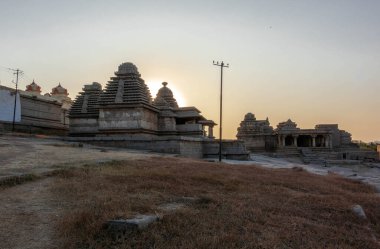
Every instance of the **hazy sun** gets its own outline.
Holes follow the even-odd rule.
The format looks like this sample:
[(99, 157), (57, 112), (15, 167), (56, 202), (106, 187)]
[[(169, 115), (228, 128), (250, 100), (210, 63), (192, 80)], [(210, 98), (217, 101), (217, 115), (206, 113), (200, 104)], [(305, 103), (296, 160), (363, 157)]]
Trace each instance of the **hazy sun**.
[[(176, 88), (175, 83), (168, 82), (168, 83), (167, 87), (171, 89), (173, 93), (175, 99), (176, 99), (179, 106), (182, 107), (186, 106), (186, 101), (182, 93)], [(163, 80), (147, 80), (146, 83), (149, 88), (152, 95), (153, 99), (155, 98), (158, 91), (163, 86), (162, 84)]]

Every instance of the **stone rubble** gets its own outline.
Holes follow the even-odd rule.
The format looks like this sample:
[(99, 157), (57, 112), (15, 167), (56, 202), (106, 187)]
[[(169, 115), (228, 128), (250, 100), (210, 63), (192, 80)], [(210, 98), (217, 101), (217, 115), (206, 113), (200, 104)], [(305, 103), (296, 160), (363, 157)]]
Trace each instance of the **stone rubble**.
[(367, 217), (364, 211), (364, 210), (361, 205), (356, 204), (356, 206), (355, 204), (352, 208), (352, 210), (359, 218), (366, 219), (367, 219)]

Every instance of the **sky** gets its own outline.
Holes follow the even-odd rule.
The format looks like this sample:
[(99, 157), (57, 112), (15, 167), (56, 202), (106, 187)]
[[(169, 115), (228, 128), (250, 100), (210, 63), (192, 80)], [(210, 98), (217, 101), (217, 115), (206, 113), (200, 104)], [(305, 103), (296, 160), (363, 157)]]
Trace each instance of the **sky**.
[(300, 128), (313, 128), (318, 123), (338, 123), (340, 128), (352, 133), (353, 139), (367, 141), (380, 141), (380, 1), (374, 0), (238, 0), (146, 1), (78, 0), (74, 1), (36, 0), (0, 0), (0, 80), (2, 85), (13, 87), (14, 76), (7, 68), (19, 68), (24, 72), (19, 83), (21, 90), (34, 79), (42, 88), (44, 94), (60, 83), (67, 88), (73, 100), (84, 85), (95, 81), (105, 85), (122, 62), (134, 62), (151, 91), (154, 98), (162, 81), (167, 81), (181, 106), (196, 106), (206, 118), (219, 122), (220, 68), (213, 66), (213, 60), (229, 63), (230, 67), (224, 70), (223, 94), (223, 138), (235, 138), (238, 126), (247, 112), (253, 112), (258, 120), (268, 118), (273, 127), (289, 118), (296, 122)]

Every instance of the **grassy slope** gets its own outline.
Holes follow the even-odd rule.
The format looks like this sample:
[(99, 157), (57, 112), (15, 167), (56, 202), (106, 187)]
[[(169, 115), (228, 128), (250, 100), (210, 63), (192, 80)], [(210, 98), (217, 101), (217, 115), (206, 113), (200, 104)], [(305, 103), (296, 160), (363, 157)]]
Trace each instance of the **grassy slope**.
[[(108, 163), (100, 167), (91, 167), (62, 172), (52, 188), (53, 192), (74, 203), (73, 209), (68, 211), (56, 228), (63, 241), (63, 247), (68, 248), (346, 248), (379, 248), (372, 234), (380, 234), (380, 198), (376, 196), (372, 188), (359, 182), (350, 181), (334, 175), (322, 176), (312, 175), (301, 170), (274, 170), (248, 166), (229, 166), (186, 159), (170, 158), (153, 158), (155, 159)], [(128, 218), (137, 213), (155, 213), (159, 205), (170, 202), (181, 196), (200, 197), (201, 201), (194, 203), (154, 224), (144, 231), (132, 233), (126, 241), (116, 244), (106, 236), (101, 228), (104, 221), (115, 218)], [(353, 204), (362, 205), (368, 217), (367, 221), (357, 218), (350, 209)]]

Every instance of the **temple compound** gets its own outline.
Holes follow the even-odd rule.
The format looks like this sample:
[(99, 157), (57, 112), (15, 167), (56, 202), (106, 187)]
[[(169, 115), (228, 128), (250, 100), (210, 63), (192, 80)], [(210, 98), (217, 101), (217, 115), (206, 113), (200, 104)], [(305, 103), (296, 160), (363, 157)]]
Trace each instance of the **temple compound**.
[[(206, 119), (196, 107), (179, 107), (175, 98), (165, 82), (154, 100), (152, 100), (151, 93), (134, 64), (123, 62), (103, 90), (101, 84), (95, 82), (89, 85), (85, 85), (82, 92), (77, 96), (70, 110), (69, 116), (70, 120), (70, 141), (80, 141), (107, 146), (123, 147), (148, 150), (167, 153), (175, 153), (195, 157), (212, 157), (217, 155), (219, 146), (213, 135), (213, 128), (216, 124), (211, 120)], [(238, 159), (248, 157), (242, 142), (236, 141), (223, 141), (222, 152), (224, 157)]]
[[(68, 111), (71, 106), (71, 99), (67, 96), (69, 95), (66, 89), (61, 86), (60, 84), (52, 89), (51, 93), (41, 94), (41, 87), (33, 81), (31, 84), (27, 85), (25, 91), (21, 90), (17, 90), (17, 96), (15, 97), (16, 90), (8, 87), (0, 86), (0, 101), (1, 105), (0, 118), (0, 131), (10, 131), (12, 128), (13, 118), (15, 115), (15, 130), (20, 132), (65, 135), (69, 128), (69, 124)], [(14, 114), (15, 101), (16, 99), (16, 111)]]
[(377, 160), (379, 155), (375, 152), (360, 149), (356, 144), (352, 143), (351, 134), (338, 128), (338, 124), (317, 124), (314, 129), (304, 129), (298, 128), (296, 123), (289, 119), (287, 121), (279, 123), (275, 130), (270, 124), (268, 118), (265, 120), (256, 120), (255, 115), (251, 113), (247, 113), (241, 122), (236, 135), (239, 141), (244, 141), (248, 151), (255, 153), (270, 153), (276, 156), (301, 156), (305, 162), (322, 162), (326, 160), (369, 160), (373, 159)]

